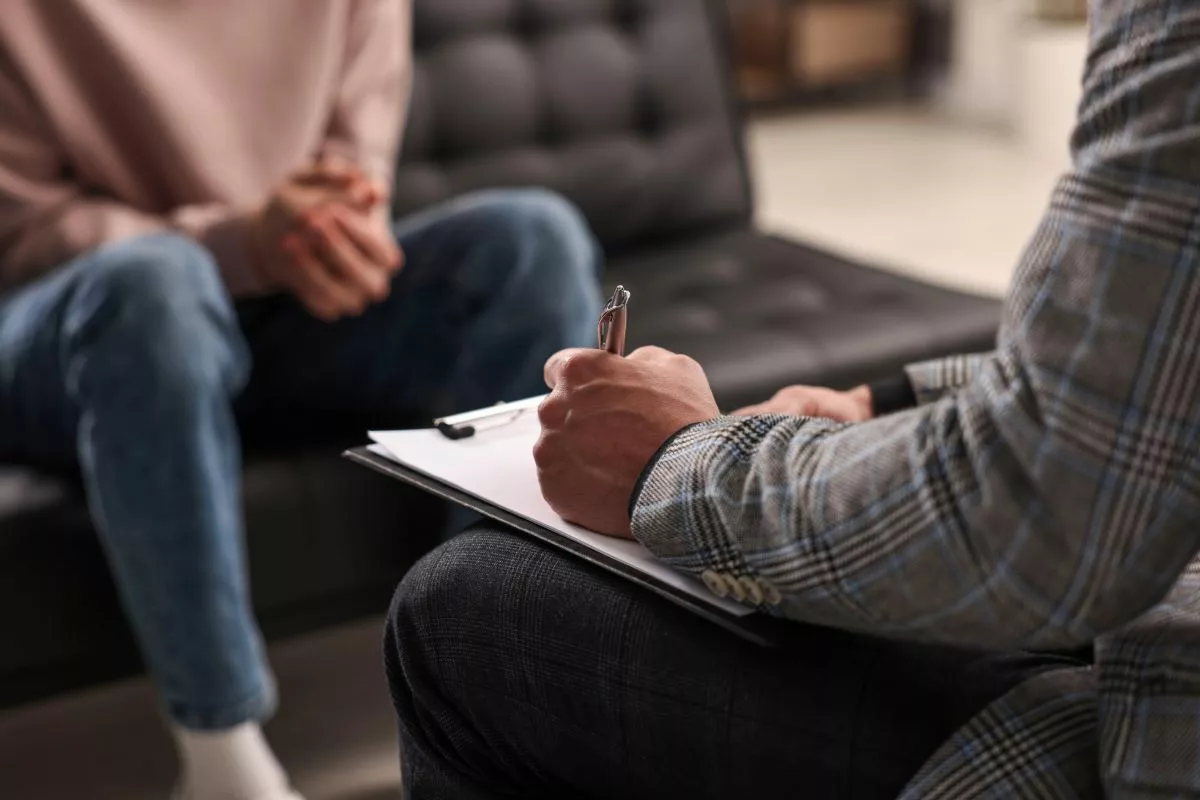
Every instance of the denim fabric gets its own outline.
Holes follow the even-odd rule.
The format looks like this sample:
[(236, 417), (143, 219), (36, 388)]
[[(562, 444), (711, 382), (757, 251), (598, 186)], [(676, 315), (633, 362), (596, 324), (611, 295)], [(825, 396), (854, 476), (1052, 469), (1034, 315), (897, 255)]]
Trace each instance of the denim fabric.
[(729, 798), (895, 798), (930, 755), (982, 708), (1032, 677), (1079, 665), (1074, 659), (1049, 655), (983, 653), (895, 642), (779, 620), (780, 647), (770, 650), (752, 645), (629, 582), (517, 533), (478, 527), (441, 546), (410, 571), (395, 596), (384, 644), (389, 680), (400, 722), (406, 800), (478, 800), (495, 797), (725, 800)]
[(578, 212), (553, 195), (531, 190), (477, 194), (399, 222), (395, 233), (407, 259), (389, 298), (357, 318), (322, 324), (284, 295), (234, 305), (225, 292), (210, 254), (189, 239), (168, 233), (117, 243), (84, 255), (46, 278), (0, 299), (0, 459), (80, 465), (91, 509), (143, 652), (175, 722), (194, 729), (222, 728), (269, 715), (275, 702), (272, 681), (249, 602), (240, 507), (239, 425), (253, 435), (300, 440), (315, 428), (347, 419), (382, 425), (408, 411), (444, 412), (542, 392), (542, 364), (560, 347), (594, 344), (594, 324), (601, 302), (597, 280), (598, 252)]

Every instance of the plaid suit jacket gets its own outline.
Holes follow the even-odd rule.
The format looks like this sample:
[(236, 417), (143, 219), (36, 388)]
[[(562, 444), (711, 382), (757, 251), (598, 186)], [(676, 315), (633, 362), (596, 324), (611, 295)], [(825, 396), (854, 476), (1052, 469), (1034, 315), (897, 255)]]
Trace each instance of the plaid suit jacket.
[(1200, 569), (1195, 562), (1200, 541), (1200, 0), (1092, 0), (1090, 46), (1070, 171), (1061, 180), (1013, 279), (995, 352), (910, 368), (919, 407), (859, 425), (787, 417), (723, 418), (686, 429), (669, 441), (645, 474), (633, 506), (634, 535), (667, 562), (740, 599), (787, 618), (904, 639), (991, 648), (1060, 650), (1096, 642), (1095, 668), (1052, 672), (1030, 681), (986, 710), (926, 765), (907, 797), (1200, 797)]

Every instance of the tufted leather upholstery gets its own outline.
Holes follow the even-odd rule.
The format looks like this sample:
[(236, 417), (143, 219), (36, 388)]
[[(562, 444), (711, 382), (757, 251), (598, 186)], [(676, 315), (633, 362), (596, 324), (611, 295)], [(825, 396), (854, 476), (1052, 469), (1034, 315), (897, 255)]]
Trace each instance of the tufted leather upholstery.
[(719, 400), (727, 409), (766, 398), (783, 384), (805, 382), (844, 386), (892, 375), (905, 363), (949, 351), (980, 350), (990, 346), (998, 319), (998, 304), (912, 282), (752, 230), (750, 189), (725, 54), (723, 0), (443, 0), (415, 5), (414, 41), (417, 63), (408, 131), (396, 175), (395, 210), (399, 215), (478, 187), (543, 185), (563, 193), (582, 209), (610, 257), (609, 282), (624, 281), (634, 292), (630, 344), (654, 343), (691, 354), (705, 365)]
[[(560, 190), (582, 207), (610, 256), (609, 281), (624, 281), (635, 291), (630, 343), (657, 343), (698, 357), (705, 366), (724, 408), (758, 400), (790, 382), (850, 384), (892, 374), (906, 361), (989, 345), (998, 315), (997, 303), (931, 288), (755, 231), (737, 117), (731, 106), (718, 0), (415, 0), (416, 90), (395, 186), (395, 209), (401, 214), (473, 189), (501, 185), (544, 185)], [(337, 459), (335, 446), (297, 453), (252, 454), (248, 459), (244, 492), (255, 605), (268, 635), (301, 631), (383, 608), (392, 586), (430, 541), (441, 511), (427, 498)], [(76, 481), (23, 468), (0, 469), (0, 707), (136, 669), (137, 660)]]
[(414, 48), (418, 55), (409, 125), (396, 178), (395, 210), (402, 214), (478, 187), (538, 185), (558, 190), (578, 204), (611, 254), (716, 225), (746, 223), (750, 213), (748, 186), (718, 42), (722, 29), (698, 11), (699, 0), (443, 0), (415, 5)]
[(897, 375), (902, 365), (947, 352), (977, 352), (993, 347), (998, 316), (998, 303), (932, 287), (868, 267), (787, 240), (744, 229), (694, 239), (616, 261), (609, 279), (636, 288), (636, 312), (631, 304), (630, 345), (654, 344), (695, 356), (704, 366), (719, 402), (726, 411), (763, 400), (785, 385), (796, 383), (847, 387)]

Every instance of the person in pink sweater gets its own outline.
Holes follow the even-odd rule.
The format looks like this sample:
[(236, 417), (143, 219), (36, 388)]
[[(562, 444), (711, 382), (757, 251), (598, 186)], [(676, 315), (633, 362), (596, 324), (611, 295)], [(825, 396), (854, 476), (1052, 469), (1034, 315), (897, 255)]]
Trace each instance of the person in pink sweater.
[(0, 17), (0, 460), (79, 465), (100, 536), (149, 669), (157, 682), (182, 757), (181, 797), (191, 800), (278, 800), (296, 797), (258, 727), (276, 705), (273, 683), (249, 600), (240, 511), (239, 435), (289, 437), (341, 418), (385, 420), (400, 411), (463, 409), (540, 393), (546, 357), (565, 347), (589, 343), (599, 308), (599, 252), (580, 214), (562, 199), (539, 189), (472, 194), (397, 222), (388, 217), (390, 178), (411, 79), (408, 0), (344, 0), (337, 2), (190, 0), (156, 3), (126, 0), (8, 0)]

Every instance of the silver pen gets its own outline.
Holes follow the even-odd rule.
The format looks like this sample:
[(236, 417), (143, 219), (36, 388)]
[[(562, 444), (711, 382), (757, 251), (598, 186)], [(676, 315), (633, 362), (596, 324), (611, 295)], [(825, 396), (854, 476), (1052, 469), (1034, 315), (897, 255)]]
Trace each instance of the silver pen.
[[(524, 414), (537, 409), (544, 397), (537, 397), (477, 410), (435, 420), (434, 425), (446, 437), (455, 440), (467, 439), (475, 435), (478, 431), (505, 425), (514, 421)], [(628, 315), (627, 307), (632, 294), (622, 286), (618, 286), (599, 317), (597, 328), (598, 348), (622, 357), (625, 349)], [(477, 423), (490, 423), (483, 426)]]
[(598, 347), (603, 350), (620, 356), (624, 355), (626, 339), (628, 313), (627, 309), (631, 294), (622, 285), (618, 285), (599, 318), (597, 329)]

